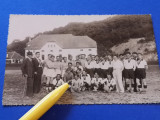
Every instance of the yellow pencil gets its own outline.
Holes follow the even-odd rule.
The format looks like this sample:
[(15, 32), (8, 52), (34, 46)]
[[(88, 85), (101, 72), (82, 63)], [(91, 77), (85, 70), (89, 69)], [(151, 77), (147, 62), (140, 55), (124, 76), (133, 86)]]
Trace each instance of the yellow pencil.
[(37, 120), (46, 112), (53, 106), (64, 93), (68, 88), (70, 86), (66, 83), (64, 84), (53, 91), (51, 92), (47, 95), (33, 107), (23, 116), (18, 120)]

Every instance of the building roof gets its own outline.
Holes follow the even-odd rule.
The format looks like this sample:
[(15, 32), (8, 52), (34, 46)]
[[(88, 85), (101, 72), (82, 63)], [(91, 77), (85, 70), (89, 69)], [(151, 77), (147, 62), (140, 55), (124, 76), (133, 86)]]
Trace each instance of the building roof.
[(7, 52), (7, 56), (6, 59), (23, 59), (24, 57), (20, 55), (20, 54), (14, 51), (12, 52)]
[(97, 44), (94, 40), (87, 36), (75, 36), (71, 34), (54, 34), (50, 35), (39, 35), (39, 36), (35, 38), (27, 44), (26, 50), (38, 50), (42, 48), (47, 42), (54, 42), (59, 45), (62, 49), (71, 49), (88, 48), (97, 48)]

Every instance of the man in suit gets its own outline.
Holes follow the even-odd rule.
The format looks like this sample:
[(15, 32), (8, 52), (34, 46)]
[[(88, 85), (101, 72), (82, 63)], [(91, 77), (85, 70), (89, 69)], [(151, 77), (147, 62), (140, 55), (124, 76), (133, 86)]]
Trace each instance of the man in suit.
[(34, 75), (33, 63), (32, 56), (32, 52), (28, 52), (27, 55), (27, 57), (25, 58), (21, 67), (22, 73), (23, 76), (27, 78), (26, 87), (26, 96), (31, 97), (33, 96), (33, 89)]
[(39, 93), (40, 92), (41, 84), (41, 79), (43, 71), (42, 67), (42, 63), (40, 57), (40, 52), (36, 52), (35, 55), (34, 59), (33, 57), (33, 62), (34, 76), (33, 91), (35, 93)]

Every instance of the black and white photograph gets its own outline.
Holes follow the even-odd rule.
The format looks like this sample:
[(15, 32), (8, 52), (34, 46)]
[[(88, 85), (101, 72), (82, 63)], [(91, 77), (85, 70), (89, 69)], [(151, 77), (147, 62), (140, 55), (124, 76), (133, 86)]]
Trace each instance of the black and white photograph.
[(160, 72), (156, 47), (156, 41), (154, 35), (154, 30), (151, 15), (72, 15), (17, 15), (11, 14), (9, 21), (8, 42), (6, 56), (5, 78), (3, 92), (3, 105), (34, 105), (45, 96), (52, 91), (65, 83), (69, 83), (69, 88), (56, 104), (137, 104), (160, 103)]

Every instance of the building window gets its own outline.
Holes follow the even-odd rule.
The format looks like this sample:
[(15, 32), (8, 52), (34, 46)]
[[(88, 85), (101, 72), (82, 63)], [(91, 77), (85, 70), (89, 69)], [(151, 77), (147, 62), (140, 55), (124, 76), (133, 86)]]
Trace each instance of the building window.
[(44, 54), (43, 56), (42, 54), (42, 60), (46, 59), (45, 58)]
[(50, 50), (50, 52), (53, 52), (53, 50)]
[(44, 52), (44, 50), (41, 51)]
[(60, 52), (62, 52), (61, 48), (59, 51)]
[(83, 51), (83, 49), (80, 49), (80, 51)]
[(92, 51), (92, 49), (88, 49), (88, 51)]

